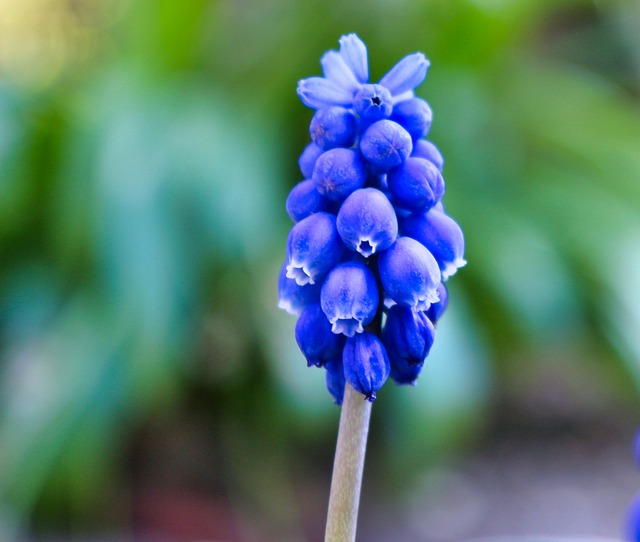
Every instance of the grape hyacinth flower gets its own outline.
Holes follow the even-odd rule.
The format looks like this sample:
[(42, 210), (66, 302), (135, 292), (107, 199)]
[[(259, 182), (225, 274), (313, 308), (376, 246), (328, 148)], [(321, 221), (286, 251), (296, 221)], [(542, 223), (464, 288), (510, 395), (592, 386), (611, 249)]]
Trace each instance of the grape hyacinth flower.
[[(432, 142), (425, 139), (433, 122), (430, 104), (413, 94), (426, 75), (430, 63), (421, 52), (407, 55), (376, 83), (370, 81), (366, 46), (354, 33), (339, 39), (339, 50), (326, 52), (321, 61), (323, 76), (300, 80), (297, 93), (305, 105), (315, 110), (310, 125), (311, 142), (304, 148), (298, 164), (305, 178), (292, 188), (285, 207), (294, 224), (287, 242), (287, 259), (279, 278), (279, 306), (302, 319), (296, 329), (296, 338), (309, 364), (327, 367), (327, 385), (338, 404), (342, 398), (343, 379), (336, 377), (339, 369), (354, 375), (366, 369), (353, 367), (364, 358), (353, 355), (359, 336), (366, 333), (382, 341), (375, 346), (391, 364), (391, 378), (398, 383), (413, 383), (434, 339), (434, 324), (441, 319), (449, 301), (444, 282), (464, 264), (464, 237), (458, 224), (446, 214), (441, 202), (445, 191), (442, 154)], [(390, 371), (379, 371), (376, 386), (382, 386)], [(376, 393), (359, 384), (362, 394), (372, 401)], [(349, 363), (345, 363), (344, 344), (350, 344)], [(326, 330), (342, 338), (332, 342)], [(346, 376), (347, 384), (361, 381)]]
[(413, 94), (425, 77), (430, 63), (421, 52), (406, 55), (376, 83), (370, 80), (366, 45), (353, 33), (339, 38), (339, 49), (326, 52), (321, 60), (323, 76), (303, 79), (298, 84), (297, 93), (304, 105), (314, 110), (309, 129), (310, 140), (297, 162), (304, 179), (291, 189), (285, 208), (294, 224), (288, 237), (286, 259), (278, 279), (279, 306), (298, 317), (294, 336), (309, 366), (324, 367), (326, 388), (342, 410), (325, 541), (354, 540), (357, 507), (371, 403), (376, 399), (389, 377), (398, 384), (415, 384), (436, 337), (435, 326), (447, 308), (449, 296), (444, 282), (464, 264), (464, 237), (458, 224), (446, 214), (442, 201), (445, 191), (442, 154), (427, 137), (433, 120), (429, 103)]

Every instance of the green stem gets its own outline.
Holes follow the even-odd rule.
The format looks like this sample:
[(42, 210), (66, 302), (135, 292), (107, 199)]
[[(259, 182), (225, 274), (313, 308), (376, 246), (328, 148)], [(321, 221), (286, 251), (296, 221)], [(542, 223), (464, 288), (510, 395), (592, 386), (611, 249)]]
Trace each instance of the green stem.
[(354, 542), (355, 540), (360, 493), (371, 409), (371, 403), (347, 383), (343, 402), (332, 479), (325, 538), (325, 542)]

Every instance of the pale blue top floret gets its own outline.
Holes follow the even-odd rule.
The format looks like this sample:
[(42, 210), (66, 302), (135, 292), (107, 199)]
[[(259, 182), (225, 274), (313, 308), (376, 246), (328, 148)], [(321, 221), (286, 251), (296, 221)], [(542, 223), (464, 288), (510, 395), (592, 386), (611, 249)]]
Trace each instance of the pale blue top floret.
[[(366, 46), (354, 33), (340, 38), (340, 51), (328, 51), (321, 59), (324, 77), (314, 77), (303, 79), (298, 83), (298, 94), (305, 105), (314, 109), (335, 106), (351, 107), (355, 95), (369, 79), (367, 53)], [(424, 80), (430, 63), (422, 53), (414, 53), (404, 57), (378, 82), (391, 93), (394, 103), (413, 97), (413, 90)]]

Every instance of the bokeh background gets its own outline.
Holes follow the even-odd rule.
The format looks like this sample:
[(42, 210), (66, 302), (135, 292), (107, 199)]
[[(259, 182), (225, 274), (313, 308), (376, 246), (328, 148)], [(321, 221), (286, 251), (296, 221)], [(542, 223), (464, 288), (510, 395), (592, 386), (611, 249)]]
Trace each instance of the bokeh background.
[(295, 95), (297, 79), (320, 73), (319, 58), (343, 33), (356, 32), (367, 44), (374, 81), (403, 55), (420, 49), (433, 65), (418, 94), (431, 104), (435, 115), (430, 137), (445, 154), (446, 206), (466, 231), (468, 265), (451, 280), (451, 305), (439, 326), (436, 344), (416, 388), (384, 387), (374, 406), (360, 520), (361, 540), (452, 541), (487, 535), (539, 534), (622, 537), (625, 507), (640, 487), (631, 452), (640, 396), (640, 3), (630, 0), (483, 0), (437, 1), (395, 0), (298, 2), (289, 0), (0, 0), (0, 541), (321, 541), (339, 412), (326, 391), (322, 371), (307, 368), (293, 341), (294, 318), (277, 310), (276, 280), (290, 223), (284, 209), (285, 194), (300, 178), (296, 158), (307, 143), (310, 114)]

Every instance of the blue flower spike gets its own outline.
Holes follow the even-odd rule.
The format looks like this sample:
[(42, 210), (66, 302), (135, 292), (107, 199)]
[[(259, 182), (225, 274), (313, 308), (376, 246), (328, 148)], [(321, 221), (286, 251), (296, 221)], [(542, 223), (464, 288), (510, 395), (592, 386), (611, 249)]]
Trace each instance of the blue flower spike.
[(428, 103), (413, 92), (426, 76), (430, 63), (422, 53), (409, 53), (376, 82), (370, 79), (367, 47), (354, 33), (340, 37), (338, 50), (329, 50), (321, 57), (322, 76), (299, 80), (297, 92), (303, 104), (315, 111), (308, 130), (312, 141), (304, 149), (298, 163), (304, 179), (292, 188), (286, 202), (286, 211), (295, 223), (287, 240), (287, 258), (278, 278), (279, 307), (297, 316), (296, 339), (308, 365), (325, 367), (325, 386), (337, 404), (342, 404), (346, 383), (372, 402), (389, 376), (398, 384), (415, 384), (434, 342), (436, 325), (448, 305), (449, 295), (443, 283), (464, 264), (464, 237), (457, 223), (445, 213), (442, 201), (445, 190), (442, 153), (427, 139), (434, 116)]
[(321, 289), (321, 303), (322, 309), (332, 326), (332, 331), (337, 334), (342, 334), (351, 337), (364, 331), (364, 327), (372, 322), (377, 313), (379, 301), (379, 292), (375, 277), (369, 268), (359, 262), (346, 262), (336, 266), (328, 275)]
[(378, 337), (372, 333), (366, 332), (350, 338), (346, 341), (343, 353), (343, 362), (346, 381), (356, 390), (364, 395), (366, 399), (372, 402), (376, 399), (376, 394), (388, 378), (390, 369), (389, 359), (382, 343)]
[(393, 207), (386, 196), (380, 191), (374, 188), (366, 188), (354, 191), (342, 205), (337, 216), (337, 229), (345, 245), (352, 250), (356, 251), (366, 258), (377, 252), (385, 250), (390, 247), (397, 238), (398, 230), (397, 218)]

